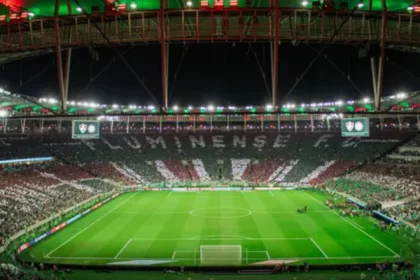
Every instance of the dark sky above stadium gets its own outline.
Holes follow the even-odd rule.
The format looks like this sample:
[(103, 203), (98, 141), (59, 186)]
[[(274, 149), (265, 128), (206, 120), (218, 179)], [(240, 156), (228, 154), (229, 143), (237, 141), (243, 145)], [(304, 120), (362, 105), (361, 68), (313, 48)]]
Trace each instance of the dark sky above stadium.
[[(268, 43), (242, 44), (215, 44), (186, 45), (178, 44), (171, 45), (170, 54), (169, 81), (170, 105), (206, 105), (210, 103), (217, 105), (264, 105), (271, 99), (267, 91), (262, 72), (265, 74), (267, 86), (271, 89), (270, 52)], [(108, 68), (104, 69), (116, 56), (110, 48), (103, 47), (92, 49), (74, 49), (71, 70), (69, 100), (107, 103), (148, 105), (153, 101), (122, 62), (117, 59)], [(348, 46), (329, 46), (325, 53), (334, 66), (325, 57), (320, 57), (290, 95), (284, 102), (293, 102), (332, 101), (354, 99), (372, 95), (372, 82), (369, 58), (359, 58), (359, 48)], [(1, 66), (0, 84), (9, 90), (33, 96), (58, 98), (55, 53), (44, 56), (28, 58)], [(391, 95), (400, 92), (407, 92), (420, 89), (420, 75), (420, 55), (392, 50), (387, 50), (388, 59), (385, 70), (385, 95)], [(160, 45), (145, 45), (141, 46), (118, 48), (141, 78), (160, 103), (161, 98)], [(303, 44), (296, 46), (285, 44), (280, 47), (279, 76), (279, 103), (284, 97), (307, 67), (310, 62), (316, 55), (314, 48), (319, 49), (323, 46), (310, 46)], [(348, 81), (349, 76), (355, 87)]]

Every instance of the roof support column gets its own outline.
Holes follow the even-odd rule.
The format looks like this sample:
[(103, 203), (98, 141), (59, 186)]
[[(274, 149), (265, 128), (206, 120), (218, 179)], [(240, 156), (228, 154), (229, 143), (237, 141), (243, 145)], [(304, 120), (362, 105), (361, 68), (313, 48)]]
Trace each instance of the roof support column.
[(279, 48), (279, 9), (278, 4), (279, 0), (271, 0), (272, 16), (272, 33), (271, 52), (271, 63), (272, 85), (272, 103), (274, 110), (278, 105), (278, 70)]
[(60, 38), (59, 21), (59, 8), (60, 0), (55, 0), (54, 21), (54, 30), (55, 40), (56, 58), (58, 82), (58, 86), (61, 105), (61, 112), (65, 112), (66, 108), (66, 104), (64, 88), (63, 75), (62, 61), (61, 46)]
[(372, 75), (373, 87), (374, 99), (377, 94), (377, 85), (378, 81), (377, 74), (378, 74), (377, 69), (376, 59), (373, 55), (373, 57), (371, 57), (371, 71)]
[[(70, 67), (71, 63), (72, 49), (70, 48), (69, 47), (66, 51), (65, 55), (65, 59), (64, 76), (63, 74), (64, 82), (64, 92), (65, 100), (67, 103), (68, 97), (68, 92), (70, 73)], [(70, 17), (71, 14), (72, 16), (71, 4), (71, 0), (67, 0), (68, 13)], [(68, 39), (68, 43), (71, 43), (72, 29), (72, 27), (70, 27), (69, 37)]]
[(160, 33), (161, 55), (161, 65), (162, 87), (162, 107), (163, 111), (167, 111), (168, 105), (168, 75), (169, 53), (169, 45), (167, 42), (166, 34), (165, 11), (168, 7), (168, 0), (160, 0), (160, 10), (159, 17)]
[(375, 96), (375, 109), (378, 111), (382, 110), (381, 109), (381, 97), (383, 93), (384, 70), (385, 62), (385, 48), (387, 33), (388, 18), (387, 17), (387, 7), (386, 0), (381, 0), (382, 6), (382, 18), (381, 33), (380, 48), (380, 52), (378, 72), (378, 78)]

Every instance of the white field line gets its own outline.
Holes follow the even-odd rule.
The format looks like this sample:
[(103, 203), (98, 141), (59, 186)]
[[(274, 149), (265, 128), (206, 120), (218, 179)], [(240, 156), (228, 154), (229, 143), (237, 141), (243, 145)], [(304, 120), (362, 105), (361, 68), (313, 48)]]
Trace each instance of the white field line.
[(125, 203), (132, 198), (138, 194), (136, 192), (135, 194), (131, 196), (127, 199), (105, 214), (80, 231), (76, 234), (71, 237), (66, 241), (48, 253), (46, 256), (47, 257), (68, 243), (82, 233), (104, 218), (121, 206)]
[[(328, 260), (334, 260), (353, 259), (390, 259), (399, 258), (399, 256), (352, 256), (348, 257), (329, 257)], [(276, 260), (297, 259), (303, 260), (305, 259), (320, 260), (324, 260), (327, 258), (323, 257), (291, 257), (287, 258), (276, 258)]]
[[(281, 211), (252, 211), (252, 213), (261, 214), (275, 214), (292, 213), (297, 213), (297, 211), (283, 210), (279, 210)], [(305, 214), (312, 213), (329, 213), (332, 211), (322, 210), (319, 210), (315, 211), (310, 211)]]
[(168, 198), (173, 192), (174, 191), (170, 191), (168, 195), (166, 197)]
[(229, 235), (208, 235), (204, 236), (196, 236), (189, 238), (192, 240), (197, 240), (211, 238), (229, 238), (227, 239), (236, 238), (246, 240), (254, 240), (254, 238), (245, 236)]
[(268, 260), (271, 260), (270, 253), (269, 255), (268, 251), (265, 251), (267, 256)]
[[(190, 214), (191, 211), (196, 210), (194, 209), (189, 212), (177, 211), (166, 211), (146, 212), (140, 212), (142, 211), (137, 212), (133, 211), (121, 212), (114, 212), (111, 214), (125, 214), (130, 215), (128, 214), (143, 215), (162, 214), (162, 215), (167, 214)], [(297, 211), (287, 210), (280, 210), (278, 211), (252, 211), (253, 214), (284, 214), (297, 213)], [(316, 211), (311, 211), (307, 212), (307, 214), (312, 213), (333, 213), (329, 210), (314, 210)], [(232, 212), (226, 211), (222, 213), (237, 213), (232, 211), (230, 211)]]
[(216, 241), (218, 240), (222, 241), (227, 240), (252, 240), (259, 241), (280, 240), (308, 240), (312, 239), (308, 237), (286, 238), (254, 238), (234, 237), (230, 238), (230, 237), (221, 238), (213, 237), (193, 237), (191, 238), (133, 238), (130, 240), (135, 241), (155, 241), (153, 240), (160, 241), (186, 241), (207, 240), (212, 240)]
[(352, 221), (349, 219), (345, 217), (342, 218), (344, 218), (357, 227), (363, 230), (364, 228), (357, 224), (356, 222)]
[(360, 228), (351, 223), (346, 219), (344, 218), (334, 211), (333, 211), (326, 206), (321, 202), (315, 198), (311, 195), (306, 192), (305, 193), (305, 194), (318, 203), (332, 212), (340, 218), (345, 221), (352, 226), (370, 238), (386, 249), (392, 253), (397, 257), (401, 257), (398, 254), (378, 240)]
[(328, 259), (329, 258), (328, 256), (321, 248), (313, 239), (314, 238), (310, 238), (310, 239), (313, 243), (324, 256), (324, 257)]
[(133, 239), (129, 239), (123, 247), (114, 258), (115, 259), (117, 259), (119, 256), (129, 244), (132, 240)]
[[(349, 257), (329, 257), (328, 260), (333, 260), (354, 259), (391, 259), (400, 258), (397, 256), (353, 256)], [(114, 260), (114, 258), (110, 257), (44, 257), (44, 259), (50, 259), (54, 260), (54, 259), (87, 260)], [(276, 258), (272, 260), (288, 260), (292, 259), (303, 260), (326, 260), (326, 258), (324, 257), (289, 257), (285, 258)], [(147, 259), (143, 258), (118, 258), (118, 260), (150, 260), (150, 258)], [(181, 258), (177, 260), (195, 260), (192, 258)], [(167, 260), (169, 259), (165, 259), (162, 258), (157, 260)], [(184, 251), (187, 252), (195, 252), (193, 251)]]
[(273, 193), (270, 191), (269, 192), (272, 197), (274, 197)]
[(172, 260), (174, 260), (176, 255), (177, 251), (174, 251), (172, 256)]

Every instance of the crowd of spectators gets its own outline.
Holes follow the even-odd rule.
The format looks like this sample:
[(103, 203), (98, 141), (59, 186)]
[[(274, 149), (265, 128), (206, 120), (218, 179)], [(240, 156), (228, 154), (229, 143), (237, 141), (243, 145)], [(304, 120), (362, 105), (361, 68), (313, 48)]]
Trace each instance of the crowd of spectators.
[(72, 165), (56, 165), (51, 167), (37, 166), (35, 168), (21, 167), (15, 167), (13, 172), (3, 171), (0, 176), (0, 238), (3, 242), (18, 232), (25, 229), (38, 222), (60, 213), (64, 210), (96, 195), (104, 192), (111, 191), (114, 187), (101, 180), (94, 177), (82, 169)]
[(416, 226), (420, 225), (420, 203), (417, 199), (391, 208), (386, 209), (383, 211), (384, 213), (398, 221), (405, 221), (410, 223)]

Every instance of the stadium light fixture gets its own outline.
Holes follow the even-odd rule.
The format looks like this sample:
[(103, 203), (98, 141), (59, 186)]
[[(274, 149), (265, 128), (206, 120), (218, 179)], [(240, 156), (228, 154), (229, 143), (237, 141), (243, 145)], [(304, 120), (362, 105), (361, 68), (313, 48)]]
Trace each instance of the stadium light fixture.
[(335, 105), (340, 106), (344, 105), (343, 104), (343, 101), (339, 100), (340, 101), (335, 102)]
[(188, 110), (192, 110), (194, 108), (192, 106), (188, 106)]
[(409, 6), (407, 9), (409, 12), (410, 10), (410, 12), (414, 10), (414, 7), (413, 6)]
[(176, 111), (180, 110), (179, 109), (179, 108), (176, 104), (174, 107), (173, 105), (173, 110)]
[(186, 3), (187, 7), (192, 7), (193, 4), (191, 0), (188, 0)]
[(133, 3), (130, 4), (130, 8), (134, 10), (135, 9), (137, 8), (137, 4), (133, 2)]
[(0, 110), (0, 117), (6, 117), (8, 115), (8, 111), (4, 110)]
[(76, 7), (76, 11), (80, 13), (83, 11), (81, 7)]
[(147, 108), (148, 110), (153, 111), (155, 108), (155, 106), (151, 105), (150, 104)]
[(357, 6), (359, 9), (364, 7), (364, 3), (359, 3)]
[(301, 5), (305, 7), (308, 6), (309, 2), (305, 0), (304, 1), (303, 0), (301, 4), (303, 4)]
[(210, 111), (214, 111), (215, 107), (212, 105), (208, 105), (207, 109)]
[(363, 99), (363, 103), (367, 104), (368, 103), (370, 102), (370, 99), (366, 97), (366, 98)]
[(117, 109), (119, 106), (117, 104), (113, 104), (112, 107), (113, 109)]
[(3, 93), (4, 91), (4, 89), (2, 88), (0, 88), (0, 93)]
[(397, 99), (402, 99), (406, 97), (408, 95), (405, 93), (398, 93), (396, 96)]
[(268, 104), (265, 106), (266, 110), (272, 110), (273, 109), (273, 105), (269, 104)]

